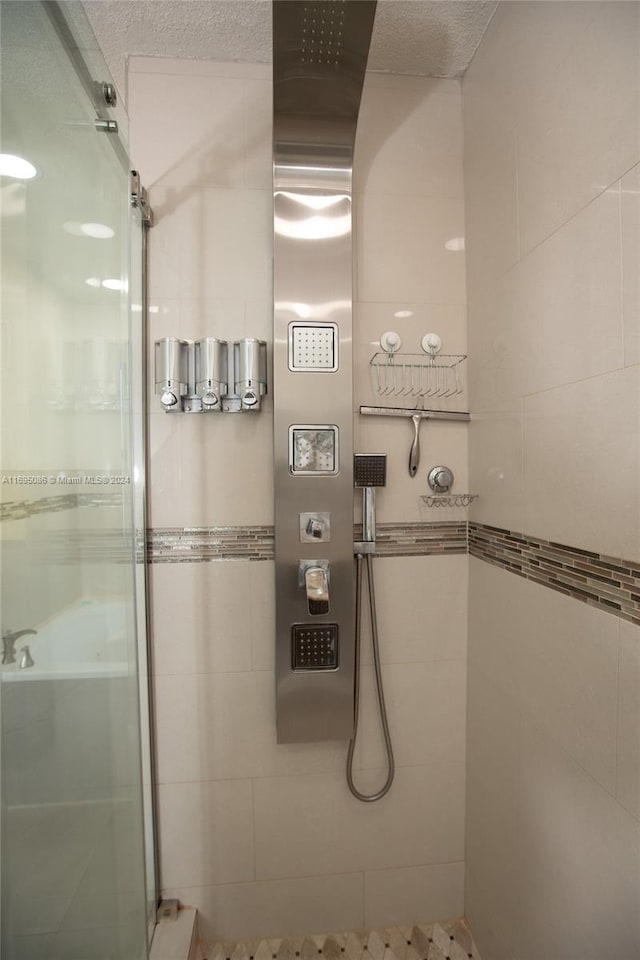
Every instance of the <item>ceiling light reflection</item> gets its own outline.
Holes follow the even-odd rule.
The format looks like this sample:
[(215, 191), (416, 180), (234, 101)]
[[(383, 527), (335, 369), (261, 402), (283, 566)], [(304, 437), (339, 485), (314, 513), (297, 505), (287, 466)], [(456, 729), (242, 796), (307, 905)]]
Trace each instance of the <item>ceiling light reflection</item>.
[(337, 205), (344, 201), (349, 199), (348, 196), (342, 193), (338, 194), (308, 194), (296, 193), (285, 191), (278, 191), (276, 195), (287, 199), (314, 210), (324, 210)]
[(275, 310), (279, 313), (289, 313), (294, 315), (303, 320), (324, 321), (329, 318), (333, 318), (336, 313), (349, 310), (352, 303), (348, 300), (339, 300), (337, 301), (328, 301), (321, 303), (312, 304), (283, 301), (276, 301), (275, 306)]
[(115, 236), (115, 231), (105, 224), (90, 222), (80, 224), (81, 233), (86, 236), (97, 239), (109, 239)]
[(81, 223), (76, 221), (68, 221), (63, 224), (63, 229), (68, 233), (74, 236), (85, 237), (89, 237), (95, 239), (110, 239), (115, 235), (115, 231), (110, 227), (105, 224), (92, 222)]
[(350, 233), (352, 225), (350, 213), (341, 217), (329, 216), (314, 216), (299, 220), (290, 220), (276, 216), (273, 221), (276, 234), (293, 239), (328, 239), (346, 235)]
[(456, 252), (465, 251), (465, 241), (464, 237), (456, 237), (452, 238), (445, 242), (445, 248), (450, 251)]
[(27, 160), (16, 155), (10, 154), (0, 153), (0, 176), (6, 176), (21, 180), (26, 180), (33, 179), (37, 174), (37, 170), (35, 166)]
[[(341, 192), (333, 193), (304, 193), (288, 191), (276, 191), (276, 202), (275, 229), (277, 234), (293, 239), (327, 239), (347, 235), (352, 229), (351, 207), (349, 196)], [(307, 211), (314, 211), (311, 215)]]

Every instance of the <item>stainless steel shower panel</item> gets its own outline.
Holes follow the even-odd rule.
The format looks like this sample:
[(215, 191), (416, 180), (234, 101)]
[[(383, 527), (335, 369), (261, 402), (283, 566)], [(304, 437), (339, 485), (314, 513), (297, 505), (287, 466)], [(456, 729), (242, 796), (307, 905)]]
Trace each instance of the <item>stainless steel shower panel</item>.
[[(324, 2), (277, 0), (273, 4), (274, 64), (274, 402), (277, 720), (279, 743), (350, 738), (354, 720), (354, 651), (352, 300), (352, 166), (355, 131), (376, 4), (367, 0), (328, 0)], [(326, 571), (327, 592), (317, 586), (318, 570)], [(323, 594), (319, 600), (309, 595), (310, 583)], [(301, 576), (300, 571), (312, 569), (312, 576)]]

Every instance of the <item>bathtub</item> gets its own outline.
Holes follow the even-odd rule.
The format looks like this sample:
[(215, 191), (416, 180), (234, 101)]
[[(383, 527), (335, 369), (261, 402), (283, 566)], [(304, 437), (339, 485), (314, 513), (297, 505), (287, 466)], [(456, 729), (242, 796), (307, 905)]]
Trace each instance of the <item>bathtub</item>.
[[(127, 655), (127, 610), (125, 602), (117, 600), (103, 601), (81, 600), (39, 625), (34, 625), (37, 635), (26, 635), (15, 642), (16, 663), (2, 666), (2, 682), (20, 682), (40, 680), (106, 678), (127, 676), (133, 669), (136, 655), (131, 651), (131, 663)], [(32, 667), (20, 669), (20, 650), (28, 645), (34, 663)], [(134, 645), (129, 641), (130, 648)]]
[[(135, 654), (130, 636), (131, 608), (122, 600), (79, 600), (45, 622), (34, 625), (37, 635), (27, 635), (16, 642), (16, 663), (2, 666), (3, 788), (5, 775), (8, 801), (16, 806), (64, 803), (90, 791), (93, 797), (111, 796), (115, 787), (136, 783), (139, 756), (130, 732), (138, 722), (138, 690)], [(20, 649), (28, 645), (35, 665), (20, 670)]]
[[(8, 842), (2, 848), (3, 870), (8, 876), (17, 955), (29, 951), (34, 932), (44, 929), (51, 935), (78, 937), (76, 930), (61, 932), (63, 919), (75, 902), (78, 917), (91, 901), (91, 919), (80, 921), (89, 929), (92, 923), (106, 930), (104, 956), (117, 956), (122, 910), (113, 897), (122, 883), (124, 892), (144, 884), (141, 851), (135, 830), (139, 830), (140, 750), (136, 735), (138, 720), (138, 688), (131, 632), (132, 608), (123, 601), (81, 599), (43, 623), (33, 625), (38, 634), (25, 636), (16, 641), (16, 664), (4, 665), (1, 673), (3, 814)], [(28, 645), (35, 665), (19, 669), (20, 649)], [(38, 927), (41, 904), (46, 911), (46, 928)], [(87, 890), (103, 891), (99, 897), (88, 897)], [(93, 932), (98, 944), (102, 929)]]

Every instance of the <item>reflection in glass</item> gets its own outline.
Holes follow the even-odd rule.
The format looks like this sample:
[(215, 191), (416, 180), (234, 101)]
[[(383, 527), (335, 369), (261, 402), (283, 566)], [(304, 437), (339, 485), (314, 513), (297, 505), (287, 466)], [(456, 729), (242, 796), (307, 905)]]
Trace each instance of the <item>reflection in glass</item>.
[(134, 490), (132, 447), (131, 341), (127, 285), (129, 269), (129, 176), (108, 138), (94, 129), (95, 111), (41, 3), (1, 3), (1, 140), (42, 174), (26, 180), (1, 182), (2, 310), (0, 489), (1, 628), (16, 655), (3, 658), (0, 687), (2, 957), (11, 960), (27, 957), (138, 960), (146, 955), (146, 917), (136, 617)]

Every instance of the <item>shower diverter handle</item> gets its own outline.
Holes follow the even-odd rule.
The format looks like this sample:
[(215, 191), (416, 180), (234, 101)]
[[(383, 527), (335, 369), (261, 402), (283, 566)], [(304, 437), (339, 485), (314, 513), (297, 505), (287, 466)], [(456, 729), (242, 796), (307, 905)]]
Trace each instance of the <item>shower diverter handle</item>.
[(308, 600), (328, 601), (328, 581), (327, 570), (320, 567), (308, 567), (305, 571), (305, 585)]
[(299, 570), (298, 577), (299, 585), (304, 585), (309, 613), (313, 615), (326, 614), (329, 610), (329, 561), (325, 560), (304, 561), (299, 561)]

